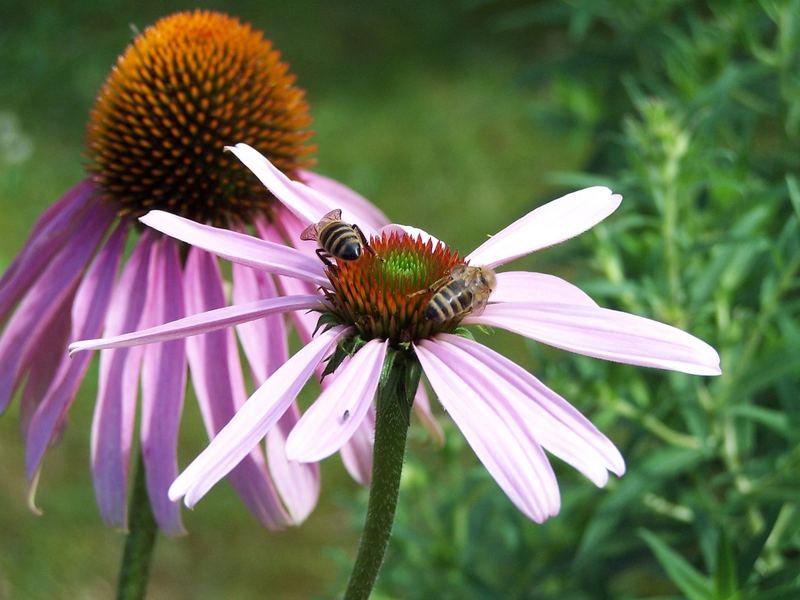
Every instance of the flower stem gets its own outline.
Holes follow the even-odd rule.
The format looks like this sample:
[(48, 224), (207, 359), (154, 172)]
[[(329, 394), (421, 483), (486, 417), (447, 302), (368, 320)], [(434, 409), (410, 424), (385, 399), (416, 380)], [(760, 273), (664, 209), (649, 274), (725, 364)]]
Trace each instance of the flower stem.
[(135, 472), (135, 477), (130, 506), (129, 530), (126, 539), (117, 588), (117, 600), (142, 600), (145, 596), (149, 575), (149, 568), (155, 544), (157, 532), (157, 526), (152, 513), (147, 493), (143, 461), (140, 455), (137, 461)]
[(372, 591), (386, 551), (395, 515), (410, 416), (410, 410), (419, 381), (419, 363), (402, 352), (392, 352), (387, 358), (381, 384), (378, 391), (372, 475), (372, 479), (365, 523), (356, 559), (345, 595), (345, 600), (366, 600)]

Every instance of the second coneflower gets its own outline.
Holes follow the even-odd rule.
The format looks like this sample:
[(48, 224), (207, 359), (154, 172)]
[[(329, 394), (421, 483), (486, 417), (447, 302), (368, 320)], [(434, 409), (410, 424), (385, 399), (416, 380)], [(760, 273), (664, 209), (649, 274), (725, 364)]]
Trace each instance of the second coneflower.
[[(205, 250), (188, 248), (154, 230), (142, 230), (136, 219), (152, 209), (161, 209), (204, 223), (257, 233), (280, 258), (284, 240), (295, 240), (302, 223), (264, 190), (248, 170), (222, 148), (241, 139), (266, 154), (282, 173), (327, 193), (363, 221), (377, 226), (386, 221), (379, 211), (344, 186), (306, 170), (311, 156), (308, 103), (279, 53), (261, 33), (231, 17), (203, 10), (167, 16), (139, 34), (119, 59), (100, 92), (88, 123), (88, 176), (39, 218), (27, 243), (0, 280), (0, 323), (5, 322), (0, 339), (0, 411), (19, 388), (26, 449), (26, 469), (34, 491), (45, 453), (64, 426), (68, 410), (89, 364), (88, 354), (69, 361), (64, 350), (68, 340), (129, 332), (228, 304), (217, 260)], [(231, 331), (220, 331), (185, 341), (106, 353), (101, 357), (99, 386), (92, 430), (91, 457), (96, 496), (104, 520), (115, 527), (126, 527), (128, 476), (138, 392), (141, 384), (141, 446), (149, 497), (157, 523), (171, 534), (182, 530), (179, 508), (167, 498), (167, 490), (177, 473), (176, 445), (188, 367), (209, 437), (218, 433), (247, 398), (236, 339)], [(229, 473), (229, 480), (251, 511), (269, 528), (302, 521), (316, 502), (319, 486), (317, 465), (288, 461), (282, 446), (300, 413), (291, 405), (268, 438), (267, 452), (252, 447)], [(286, 322), (279, 316), (239, 327), (238, 333), (255, 381), (262, 382), (287, 360)], [(236, 264), (233, 270), (233, 299), (238, 302), (279, 296), (283, 282), (266, 273)], [(357, 445), (342, 454), (357, 476), (369, 452)], [(311, 340), (310, 322), (300, 314), (295, 320), (303, 340)], [(308, 257), (306, 269), (317, 264)]]

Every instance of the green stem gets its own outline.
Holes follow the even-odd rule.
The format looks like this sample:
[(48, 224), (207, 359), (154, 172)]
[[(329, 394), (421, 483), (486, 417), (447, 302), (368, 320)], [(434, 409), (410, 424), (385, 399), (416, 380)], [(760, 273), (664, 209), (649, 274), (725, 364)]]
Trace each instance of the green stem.
[(383, 380), (378, 391), (372, 474), (372, 479), (365, 523), (356, 559), (345, 595), (345, 600), (366, 600), (372, 591), (386, 551), (395, 515), (410, 415), (410, 409), (419, 379), (419, 366), (415, 358), (408, 359), (399, 351), (387, 357)]
[(157, 526), (152, 513), (147, 492), (143, 462), (140, 455), (136, 465), (135, 478), (130, 507), (129, 529), (126, 539), (117, 588), (117, 600), (141, 600), (145, 597), (149, 574), (149, 568), (155, 544), (157, 532)]

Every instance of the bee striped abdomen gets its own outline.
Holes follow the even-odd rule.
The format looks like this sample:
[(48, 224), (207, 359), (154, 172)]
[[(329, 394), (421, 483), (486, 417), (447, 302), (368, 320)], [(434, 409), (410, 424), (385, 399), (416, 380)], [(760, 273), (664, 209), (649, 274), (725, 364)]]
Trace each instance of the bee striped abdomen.
[(321, 247), (332, 256), (344, 260), (356, 260), (362, 255), (362, 245), (361, 240), (353, 227), (341, 221), (336, 221), (327, 224), (318, 232), (318, 240)]
[(474, 298), (474, 292), (462, 281), (458, 280), (454, 280), (441, 288), (433, 295), (425, 309), (424, 316), (430, 320), (441, 323), (462, 315), (472, 309)]

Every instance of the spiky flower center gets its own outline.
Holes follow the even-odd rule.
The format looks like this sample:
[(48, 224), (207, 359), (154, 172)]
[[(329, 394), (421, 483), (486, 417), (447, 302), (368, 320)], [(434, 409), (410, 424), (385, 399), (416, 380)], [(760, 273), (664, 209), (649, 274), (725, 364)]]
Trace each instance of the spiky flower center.
[(393, 232), (373, 237), (370, 242), (373, 252), (366, 252), (356, 261), (337, 261), (337, 265), (327, 269), (333, 290), (328, 299), (337, 321), (354, 325), (362, 339), (389, 339), (393, 345), (428, 337), (438, 332), (452, 330), (460, 319), (454, 319), (443, 322), (435, 321), (425, 317), (425, 309), (433, 295), (446, 280), (453, 267), (463, 263), (457, 252), (440, 243), (424, 242), (419, 238)]
[(223, 226), (245, 222), (256, 211), (267, 209), (271, 199), (262, 186), (231, 154), (223, 152), (223, 146), (243, 142), (256, 148), (285, 173), (291, 176), (300, 168), (308, 165), (314, 148), (308, 145), (310, 118), (303, 91), (294, 86), (295, 78), (272, 45), (261, 33), (231, 17), (217, 13), (199, 10), (174, 14), (160, 20), (137, 37), (119, 59), (97, 97), (88, 128), (89, 171), (107, 200), (119, 207), (120, 214), (140, 215), (151, 209), (163, 209), (195, 220)]

